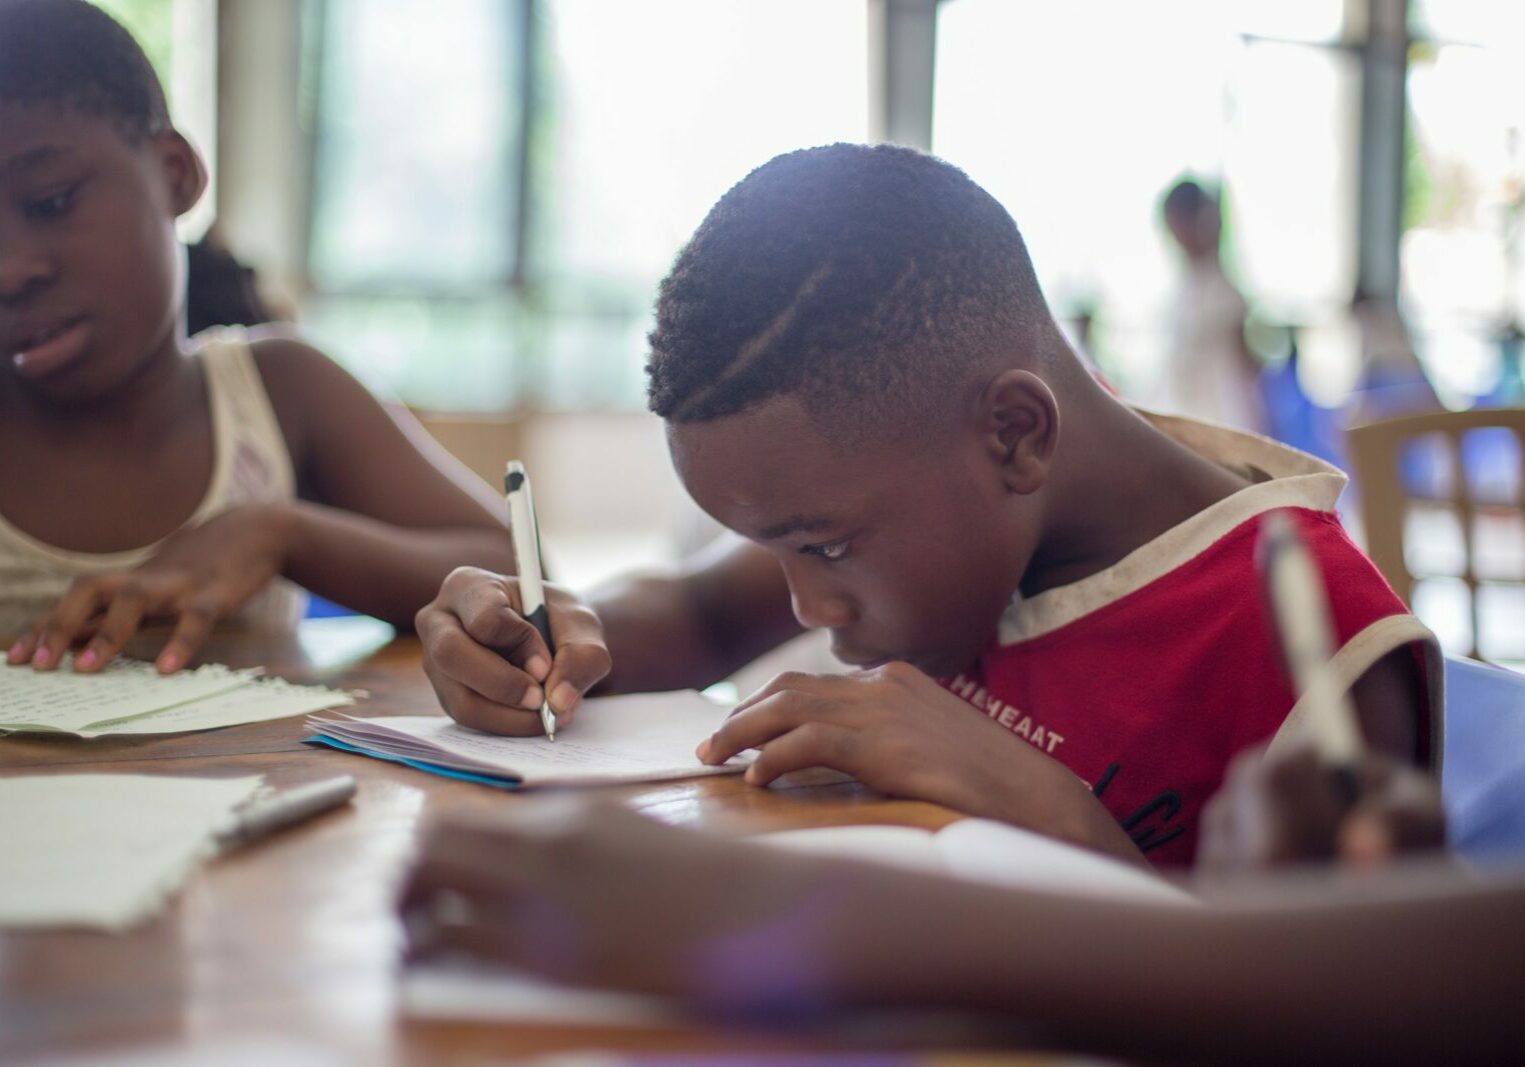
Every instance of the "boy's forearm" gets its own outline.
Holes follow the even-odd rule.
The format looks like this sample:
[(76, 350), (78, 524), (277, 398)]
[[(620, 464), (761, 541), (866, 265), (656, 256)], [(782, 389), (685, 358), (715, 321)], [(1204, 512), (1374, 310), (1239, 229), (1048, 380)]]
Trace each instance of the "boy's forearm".
[(354, 610), (382, 619), (402, 629), (412, 629), (415, 612), (435, 597), (444, 578), (453, 568), (469, 564), (510, 574), (513, 569), (512, 545), (506, 531), (487, 528), (410, 528), (396, 526), (353, 513), (304, 501), (267, 507), (267, 513), (280, 528), (284, 554), (283, 575), (312, 592)]
[(727, 677), (775, 644), (762, 634), (757, 641), (729, 643), (717, 634), (688, 581), (678, 574), (649, 574), (620, 579), (593, 592), (588, 598), (601, 620), (614, 668), (599, 689), (604, 692), (644, 692), (706, 687)]
[(640, 575), (615, 580), (591, 592), (587, 598), (601, 618), (614, 669), (601, 688), (608, 692), (633, 692), (705, 687), (724, 679), (765, 652), (800, 632), (790, 607), (788, 592), (774, 563), (757, 549), (720, 543), (671, 572)]

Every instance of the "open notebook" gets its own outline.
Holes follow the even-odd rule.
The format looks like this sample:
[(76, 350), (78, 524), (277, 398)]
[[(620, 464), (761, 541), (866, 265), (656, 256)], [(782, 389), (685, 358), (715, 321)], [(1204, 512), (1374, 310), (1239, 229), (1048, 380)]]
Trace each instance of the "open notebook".
[[(1072, 895), (1102, 896), (1170, 907), (1193, 904), (1196, 898), (1145, 870), (1015, 827), (986, 820), (964, 819), (936, 832), (896, 826), (848, 826), (767, 833), (750, 839), (763, 845), (936, 873), (978, 883)], [(409, 967), (403, 974), (402, 1003), (405, 1013), (421, 1018), (466, 1019), (621, 1027), (670, 1027), (686, 1018), (676, 1005), (658, 998), (563, 986), (517, 972), (458, 960)]]
[(559, 732), (554, 743), (542, 736), (518, 738), (490, 735), (461, 726), (443, 715), (364, 718), (343, 715), (316, 717), (307, 721), (315, 736), (308, 741), (372, 757), (403, 763), (418, 769), (507, 788), (664, 780), (741, 772), (748, 763), (747, 757), (738, 757), (719, 767), (702, 764), (694, 754), (696, 746), (722, 723), (729, 709), (692, 690), (588, 699), (580, 705), (571, 724)]
[(111, 734), (150, 734), (195, 731), (287, 717), (355, 703), (353, 694), (316, 686), (298, 686), (280, 679), (262, 678), (260, 669), (234, 670), (219, 663), (161, 676), (150, 663), (117, 658), (98, 673), (75, 673), (68, 658), (55, 671), (37, 671), (27, 666), (0, 666), (0, 731), (44, 732), (89, 738)]

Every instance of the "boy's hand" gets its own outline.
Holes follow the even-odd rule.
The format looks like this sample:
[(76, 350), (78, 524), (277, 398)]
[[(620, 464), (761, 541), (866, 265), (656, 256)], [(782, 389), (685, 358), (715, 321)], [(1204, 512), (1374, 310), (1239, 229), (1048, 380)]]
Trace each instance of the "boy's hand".
[(1381, 865), (1404, 853), (1444, 848), (1447, 835), (1439, 787), (1431, 775), (1377, 754), (1367, 754), (1359, 768), (1360, 798), (1351, 807), (1335, 772), (1322, 763), (1312, 747), (1300, 747), (1271, 758), (1261, 748), (1248, 751), (1234, 760), (1222, 789), (1209, 802), (1204, 813), (1200, 864), (1212, 874), (1235, 874), (1295, 863), (1336, 861), (1360, 868)]
[(571, 982), (684, 996), (712, 1007), (819, 1010), (826, 997), (844, 986), (891, 982), (905, 970), (875, 958), (894, 910), (918, 896), (903, 889), (909, 874), (769, 849), (663, 825), (616, 805), (566, 798), (533, 801), (521, 809), (458, 815), (427, 830), (398, 904), (412, 960), (459, 952)]
[(448, 575), (435, 599), (418, 612), (415, 625), (423, 646), (424, 669), (445, 711), (460, 724), (485, 732), (513, 736), (531, 736), (543, 732), (538, 712), (546, 692), (559, 727), (567, 724), (586, 691), (610, 673), (611, 661), (597, 614), (564, 589), (547, 584), (545, 590), (551, 632), (557, 646), (553, 657), (534, 627), (522, 617), (517, 579), (465, 566)]
[(784, 673), (738, 706), (723, 726), (699, 746), (697, 754), (705, 763), (718, 764), (751, 747), (760, 752), (745, 774), (748, 781), (761, 786), (788, 772), (819, 766), (840, 770), (883, 793), (934, 802), (965, 813), (999, 819), (1137, 860), (1137, 850), (1081, 780), (1064, 767), (973, 708), (909, 664), (893, 662), (866, 672), (831, 677)]
[(155, 662), (161, 673), (171, 673), (184, 666), (209, 635), (215, 623), (238, 609), (281, 572), (290, 535), (286, 509), (279, 505), (247, 505), (220, 513), (199, 526), (182, 529), (169, 537), (154, 556), (133, 570), (77, 577), (54, 607), (34, 623), (30, 630), (10, 648), (5, 659), (12, 665), (30, 662), (39, 669), (54, 669), (68, 650), (83, 645), (73, 661), (76, 671), (94, 672), (104, 668), (145, 621), (174, 620), (174, 630)]

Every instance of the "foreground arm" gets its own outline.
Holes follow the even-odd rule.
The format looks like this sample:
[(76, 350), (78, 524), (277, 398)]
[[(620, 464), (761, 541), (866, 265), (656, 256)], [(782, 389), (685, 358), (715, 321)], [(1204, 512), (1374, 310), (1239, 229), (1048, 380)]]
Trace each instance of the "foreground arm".
[[(1518, 1001), (1525, 989), (1525, 882), (1487, 886), (1413, 872), (1379, 880), (1266, 891), (1259, 899), (1197, 907), (1134, 904), (986, 887), (860, 864), (787, 854), (662, 826), (618, 808), (537, 809), (519, 824), (481, 818), (442, 825), (426, 838), (400, 903), (414, 956), (463, 951), (568, 980), (671, 994), (704, 1009), (769, 1015), (855, 1004), (919, 1005), (984, 1010), (1046, 1026), (1046, 1041), (1108, 1052), (1237, 1061), (1285, 1062), (1295, 1057), (1387, 1062), (1454, 1061), (1512, 1055), (1516, 1048)], [(437, 907), (441, 892), (452, 894), (452, 907)]]

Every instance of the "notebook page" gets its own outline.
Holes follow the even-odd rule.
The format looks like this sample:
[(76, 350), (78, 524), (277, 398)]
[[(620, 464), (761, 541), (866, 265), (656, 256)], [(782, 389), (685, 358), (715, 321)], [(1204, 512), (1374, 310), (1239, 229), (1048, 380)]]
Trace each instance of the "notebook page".
[(116, 659), (97, 674), (80, 674), (72, 671), (72, 660), (66, 659), (56, 670), (41, 672), (26, 666), (0, 666), (0, 730), (37, 729), (78, 733), (94, 725), (170, 708), (244, 686), (261, 672), (257, 669), (234, 670), (217, 663), (165, 676), (159, 675), (151, 663)]
[(202, 859), (215, 851), (214, 837), (236, 806), (248, 800), (259, 788), (262, 778), (204, 779), (108, 774), (38, 775), (0, 780), (0, 811), (8, 812), (5, 846), (0, 852), (0, 925), (124, 928), (154, 913)]
[(555, 743), (543, 737), (513, 738), (490, 735), (462, 727), (444, 716), (318, 719), (309, 723), (318, 731), (354, 745), (470, 771), (521, 779), (526, 786), (650, 780), (741, 772), (749, 760), (739, 757), (720, 767), (705, 766), (694, 755), (695, 746), (723, 722), (727, 709), (692, 691), (593, 698), (578, 706), (573, 723), (558, 732)]

